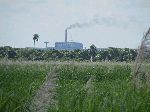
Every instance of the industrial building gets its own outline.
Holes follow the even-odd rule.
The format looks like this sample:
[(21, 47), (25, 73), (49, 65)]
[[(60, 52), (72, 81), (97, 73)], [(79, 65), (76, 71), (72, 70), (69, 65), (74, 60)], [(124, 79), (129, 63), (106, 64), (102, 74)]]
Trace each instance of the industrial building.
[(83, 44), (82, 43), (74, 42), (68, 42), (67, 39), (67, 28), (65, 31), (65, 42), (56, 42), (55, 45), (55, 49), (58, 50), (70, 50), (81, 49), (79, 50), (83, 49)]
[(79, 49), (83, 49), (83, 44), (82, 43), (72, 42), (56, 42), (55, 45), (55, 49), (58, 50), (72, 50)]

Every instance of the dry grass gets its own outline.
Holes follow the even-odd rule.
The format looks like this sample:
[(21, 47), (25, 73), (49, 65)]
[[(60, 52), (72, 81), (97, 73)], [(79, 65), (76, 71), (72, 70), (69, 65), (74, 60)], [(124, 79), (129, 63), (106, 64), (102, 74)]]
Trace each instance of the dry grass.
[(136, 59), (135, 64), (133, 68), (133, 81), (134, 85), (138, 88), (142, 87), (142, 82), (141, 77), (145, 77), (146, 82), (150, 79), (148, 78), (150, 74), (148, 72), (146, 68), (147, 64), (145, 63), (146, 61), (147, 59), (148, 61), (147, 56), (148, 58), (150, 54), (147, 52), (150, 52), (150, 49), (148, 48), (149, 44), (150, 36), (150, 27), (149, 29), (143, 37), (141, 43), (140, 48), (139, 46), (138, 54)]

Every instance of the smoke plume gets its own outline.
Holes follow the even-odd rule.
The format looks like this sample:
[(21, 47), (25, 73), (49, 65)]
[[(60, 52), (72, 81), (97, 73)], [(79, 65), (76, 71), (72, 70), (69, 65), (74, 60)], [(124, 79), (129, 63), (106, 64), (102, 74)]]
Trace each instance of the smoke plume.
[(92, 23), (90, 22), (81, 23), (77, 22), (77, 23), (72, 24), (68, 27), (66, 28), (69, 29), (78, 28), (89, 27), (95, 24)]
[(113, 26), (127, 27), (126, 26), (128, 25), (126, 24), (127, 22), (121, 19), (115, 18), (117, 17), (113, 17), (109, 16), (111, 17), (106, 17), (98, 18), (100, 17), (95, 17), (90, 21), (81, 23), (77, 22), (73, 24), (72, 23), (69, 27), (65, 28), (68, 30), (69, 29), (78, 28), (82, 28), (91, 27), (97, 25)]

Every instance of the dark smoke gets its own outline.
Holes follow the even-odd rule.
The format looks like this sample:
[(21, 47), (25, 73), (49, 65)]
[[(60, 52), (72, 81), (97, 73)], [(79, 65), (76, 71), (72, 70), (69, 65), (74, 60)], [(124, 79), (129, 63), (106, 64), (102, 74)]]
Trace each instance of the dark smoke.
[(68, 29), (79, 28), (88, 27), (92, 26), (92, 23), (88, 22), (90, 23), (87, 22), (83, 23), (77, 23), (79, 22), (75, 23), (71, 25), (68, 27), (66, 28)]
[(80, 28), (91, 27), (97, 25), (113, 26), (120, 26), (125, 27), (126, 26), (126, 22), (121, 20), (116, 19), (113, 17), (106, 17), (100, 18), (96, 17), (91, 20), (92, 21), (80, 23), (78, 22), (75, 23), (70, 25), (70, 26), (65, 29), (69, 30), (67, 29)]

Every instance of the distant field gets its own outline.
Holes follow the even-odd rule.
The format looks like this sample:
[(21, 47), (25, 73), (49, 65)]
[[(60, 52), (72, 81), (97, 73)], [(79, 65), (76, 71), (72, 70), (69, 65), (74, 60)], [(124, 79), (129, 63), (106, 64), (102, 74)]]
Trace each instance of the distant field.
[(45, 80), (48, 73), (55, 67), (57, 67), (56, 71), (57, 73), (57, 95), (55, 99), (57, 102), (56, 106), (49, 107), (49, 112), (121, 112), (150, 112), (150, 94), (149, 90), (145, 88), (139, 89), (135, 89), (132, 83), (131, 70), (132, 64), (122, 63), (114, 63), (108, 62), (96, 63), (92, 63), (62, 62), (64, 63), (56, 62), (51, 62), (47, 63), (43, 62), (0, 62), (0, 112), (26, 112), (30, 111), (29, 107), (33, 98), (40, 86)]

